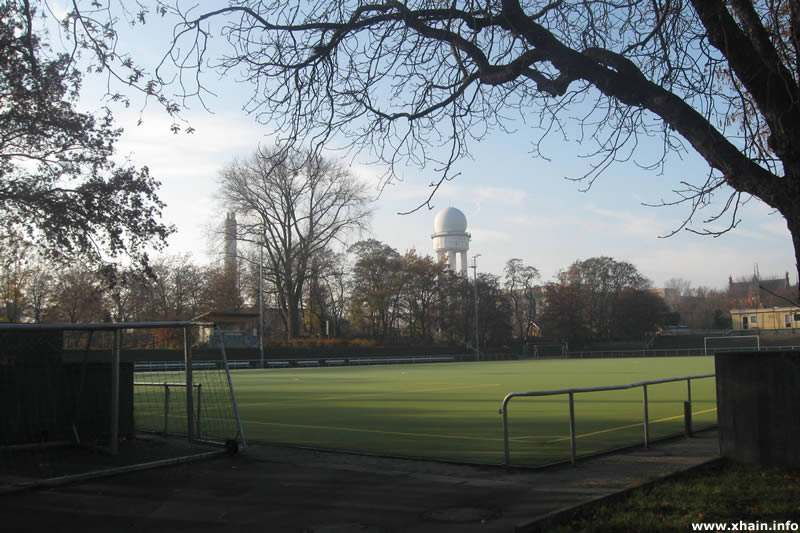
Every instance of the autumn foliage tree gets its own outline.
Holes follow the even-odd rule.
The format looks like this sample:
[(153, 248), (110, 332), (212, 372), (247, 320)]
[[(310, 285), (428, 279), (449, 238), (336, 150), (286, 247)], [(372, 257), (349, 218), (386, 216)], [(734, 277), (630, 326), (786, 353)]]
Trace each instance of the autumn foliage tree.
[(0, 4), (0, 220), (0, 236), (21, 235), (52, 257), (63, 259), (81, 256), (97, 261), (120, 256), (129, 256), (145, 261), (147, 247), (163, 245), (172, 229), (159, 221), (163, 204), (157, 197), (158, 183), (145, 167), (119, 166), (113, 161), (114, 148), (121, 132), (114, 128), (111, 114), (107, 109), (97, 114), (80, 112), (76, 107), (82, 78), (73, 53), (53, 53), (39, 22), (38, 1), (12, 0)]

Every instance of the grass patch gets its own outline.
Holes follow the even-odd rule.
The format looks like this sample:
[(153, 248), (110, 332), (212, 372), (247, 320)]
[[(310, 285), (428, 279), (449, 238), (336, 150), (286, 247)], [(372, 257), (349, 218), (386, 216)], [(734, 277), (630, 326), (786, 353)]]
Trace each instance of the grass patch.
[[(720, 462), (632, 492), (618, 500), (595, 506), (581, 512), (567, 523), (547, 524), (543, 530), (564, 533), (667, 531), (693, 531), (692, 523), (727, 524), (732, 531), (732, 524), (749, 523), (765, 523), (771, 528), (792, 521), (797, 526), (800, 519), (800, 470), (775, 469), (728, 462)], [(758, 530), (739, 525), (741, 531)]]
[[(499, 464), (503, 461), (502, 419), (498, 413), (503, 397), (510, 392), (616, 385), (655, 379), (713, 372), (713, 357), (681, 357), (677, 358), (511, 361), (493, 362), (251, 370), (233, 371), (234, 386), (247, 440), (374, 453), (472, 461)], [(509, 433), (512, 462), (523, 466), (569, 459), (569, 425), (567, 396), (561, 396), (516, 399), (509, 404)], [(575, 395), (575, 405), (578, 454), (587, 454), (642, 442), (643, 437), (641, 389)], [(651, 439), (683, 431), (683, 402), (686, 397), (686, 383), (673, 383), (649, 387)], [(696, 428), (716, 422), (714, 379), (704, 379), (691, 385)]]

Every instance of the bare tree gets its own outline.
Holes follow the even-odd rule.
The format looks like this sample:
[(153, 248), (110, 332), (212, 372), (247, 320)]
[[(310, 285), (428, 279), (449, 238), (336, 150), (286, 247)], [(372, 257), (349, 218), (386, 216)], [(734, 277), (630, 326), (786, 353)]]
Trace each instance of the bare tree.
[[(738, 206), (753, 195), (785, 216), (800, 265), (800, 89), (799, 81), (800, 5), (796, 0), (551, 0), (409, 0), (326, 0), (304, 3), (293, 0), (236, 0), (218, 8), (156, 4), (157, 12), (177, 16), (173, 44), (165, 59), (149, 77), (118, 49), (114, 27), (119, 19), (105, 2), (93, 2), (82, 11), (76, 6), (66, 21), (76, 42), (95, 52), (98, 66), (117, 72), (120, 80), (158, 97), (171, 112), (177, 104), (163, 99), (170, 81), (183, 97), (202, 97), (206, 91), (202, 75), (210, 64), (249, 81), (254, 89), (247, 109), (261, 121), (276, 124), (284, 139), (347, 140), (357, 149), (365, 148), (391, 165), (409, 161), (442, 170), (433, 187), (454, 175), (453, 164), (468, 153), (470, 145), (496, 130), (517, 129), (512, 120), (520, 116), (541, 131), (533, 136), (534, 154), (542, 156), (540, 141), (549, 134), (565, 135), (573, 131), (585, 144), (591, 163), (583, 178), (589, 185), (614, 162), (635, 159), (644, 137), (652, 137), (662, 148), (661, 157), (636, 162), (643, 167), (663, 171), (667, 154), (695, 150), (710, 166), (706, 175), (676, 176), (675, 197), (659, 204), (688, 204), (685, 230), (718, 235), (739, 223)], [(231, 52), (212, 59), (208, 44), (218, 31), (229, 41)], [(135, 21), (145, 21), (149, 8), (140, 6)], [(696, 226), (692, 216), (714, 203)]]
[(286, 327), (288, 339), (300, 335), (300, 311), (303, 288), (309, 274), (312, 258), (327, 248), (335, 241), (343, 239), (350, 231), (362, 229), (370, 214), (369, 201), (364, 185), (339, 164), (310, 152), (274, 150), (258, 150), (249, 160), (233, 162), (222, 171), (220, 178), (220, 194), (230, 209), (240, 215), (239, 238), (264, 246), (266, 264), (265, 275), (276, 290), (278, 302)]
[(536, 319), (536, 301), (534, 295), (534, 282), (540, 278), (539, 272), (535, 267), (527, 266), (518, 258), (512, 258), (507, 261), (504, 268), (505, 282), (504, 287), (508, 292), (511, 302), (515, 321), (518, 331), (518, 335), (521, 340), (527, 341), (531, 323)]
[(105, 312), (103, 299), (101, 278), (97, 271), (93, 269), (87, 264), (77, 263), (60, 273), (55, 284), (55, 313), (57, 320), (71, 323), (88, 322), (99, 322), (103, 320)]
[(308, 331), (316, 330), (318, 334), (334, 337), (341, 335), (340, 328), (348, 302), (348, 280), (346, 258), (345, 253), (337, 253), (329, 249), (325, 249), (315, 255), (312, 259), (306, 298), (308, 303), (306, 308)]
[(3, 308), (0, 312), (0, 320), (10, 322), (21, 322), (28, 304), (26, 295), (31, 275), (30, 261), (32, 254), (29, 246), (20, 235), (12, 233), (8, 235), (0, 235), (0, 296), (2, 300)]

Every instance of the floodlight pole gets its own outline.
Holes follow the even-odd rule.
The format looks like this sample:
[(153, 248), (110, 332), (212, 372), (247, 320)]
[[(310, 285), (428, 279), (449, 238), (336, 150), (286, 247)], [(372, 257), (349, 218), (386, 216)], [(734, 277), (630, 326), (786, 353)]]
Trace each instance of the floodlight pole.
[(258, 334), (259, 342), (260, 364), (260, 368), (264, 369), (264, 344), (263, 333), (264, 324), (263, 301), (263, 248), (264, 242), (263, 231), (259, 245), (260, 256), (259, 263), (259, 292), (258, 296), (259, 306), (259, 313)]
[(479, 333), (478, 312), (479, 307), (478, 304), (478, 295), (477, 272), (477, 258), (481, 256), (481, 254), (473, 255), (473, 263), (471, 267), (474, 273), (474, 292), (475, 314), (475, 334), (476, 356), (476, 361), (480, 361)]

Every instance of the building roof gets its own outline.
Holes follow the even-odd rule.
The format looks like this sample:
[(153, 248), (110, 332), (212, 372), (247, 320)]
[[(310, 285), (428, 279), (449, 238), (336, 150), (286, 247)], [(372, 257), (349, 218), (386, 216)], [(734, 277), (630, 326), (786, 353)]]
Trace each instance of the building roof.
[(769, 313), (796, 312), (800, 311), (800, 307), (779, 307), (763, 308), (741, 309), (730, 309), (730, 314), (758, 314)]
[(258, 312), (249, 312), (217, 311), (210, 311), (197, 316), (192, 320), (197, 321), (205, 320), (212, 321), (218, 321), (221, 319), (227, 319), (232, 320), (239, 319), (258, 318), (259, 314)]
[(729, 276), (729, 290), (728, 292), (730, 297), (741, 297), (753, 292), (759, 292), (761, 287), (769, 291), (775, 291), (786, 288), (791, 287), (788, 272), (784, 278), (761, 279), (755, 275), (750, 280), (734, 282)]

